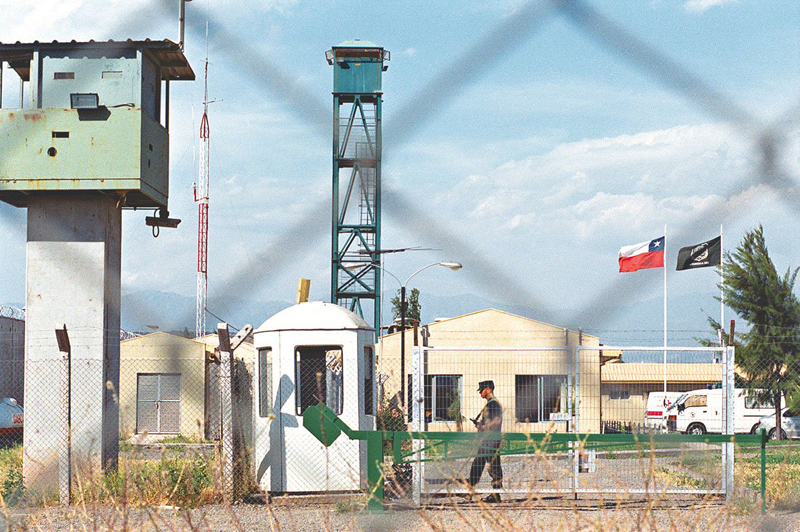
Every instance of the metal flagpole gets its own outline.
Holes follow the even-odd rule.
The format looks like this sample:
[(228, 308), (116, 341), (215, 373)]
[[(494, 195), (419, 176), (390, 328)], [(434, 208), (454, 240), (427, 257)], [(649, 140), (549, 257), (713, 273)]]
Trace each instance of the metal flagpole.
[(667, 250), (666, 242), (667, 230), (667, 226), (665, 223), (664, 228), (664, 261), (663, 265), (664, 273), (664, 291), (663, 314), (664, 337), (663, 340), (664, 350), (663, 354), (664, 366), (664, 392), (667, 393), (667, 313), (667, 268), (666, 264)]

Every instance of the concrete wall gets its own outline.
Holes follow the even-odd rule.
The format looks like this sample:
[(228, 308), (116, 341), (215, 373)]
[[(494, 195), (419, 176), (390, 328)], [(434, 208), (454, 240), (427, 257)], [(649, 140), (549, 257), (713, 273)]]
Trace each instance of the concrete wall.
[[(503, 431), (532, 432), (566, 429), (566, 424), (534, 423), (517, 422), (515, 414), (515, 375), (568, 375), (572, 373), (573, 349), (523, 352), (469, 351), (429, 352), (427, 374), (462, 375), (462, 415), (468, 418), (477, 415), (485, 402), (476, 391), (479, 381), (491, 379), (496, 383), (495, 393), (504, 408)], [(537, 321), (492, 309), (430, 324), (417, 332), (417, 340), (420, 345), (426, 344), (431, 347), (554, 347), (579, 345), (599, 346), (598, 338)], [(599, 351), (588, 351), (583, 353), (580, 365), (581, 397), (579, 411), (580, 427), (582, 431), (599, 432), (600, 421)], [(390, 398), (399, 393), (400, 353), (400, 332), (383, 337), (376, 347), (378, 358), (378, 371), (389, 376), (384, 386), (384, 398)], [(406, 332), (406, 350), (405, 373), (410, 375), (414, 333), (412, 329)], [(455, 422), (429, 423), (429, 430), (456, 430), (457, 426)], [(472, 430), (472, 423), (466, 419), (462, 426), (463, 430)]]
[(15, 399), (24, 406), (24, 390), (23, 386), (24, 372), (24, 344), (25, 322), (17, 319), (0, 316), (0, 397), (10, 397)]
[(129, 437), (136, 433), (137, 395), (138, 374), (181, 374), (180, 432), (183, 436), (200, 438), (204, 436), (205, 429), (206, 348), (203, 343), (162, 332), (159, 332), (121, 342), (120, 356), (120, 437)]

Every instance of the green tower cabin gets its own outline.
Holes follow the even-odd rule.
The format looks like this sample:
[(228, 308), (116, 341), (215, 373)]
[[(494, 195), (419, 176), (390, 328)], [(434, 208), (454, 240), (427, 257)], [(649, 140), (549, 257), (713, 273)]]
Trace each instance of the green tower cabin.
[(333, 98), (333, 180), (331, 301), (352, 310), (369, 321), (369, 312), (377, 336), (380, 330), (381, 206), (382, 100), (382, 73), (388, 68), (389, 52), (376, 44), (367, 41), (353, 40), (341, 43), (326, 52), (326, 60), (334, 67)]
[[(119, 446), (118, 407), (114, 397), (119, 389), (119, 348), (121, 261), (121, 209), (155, 209), (160, 215), (146, 218), (148, 225), (174, 227), (180, 221), (168, 218), (169, 166), (169, 82), (196, 78), (179, 45), (169, 41), (103, 41), (0, 44), (0, 72), (7, 65), (19, 75), (19, 97), (0, 102), (0, 200), (27, 209), (25, 378), (24, 383), (25, 416), (23, 472), (27, 488), (49, 492), (58, 486), (59, 466), (71, 461), (60, 455), (66, 439), (58, 428), (63, 423), (62, 406), (70, 404), (72, 475), (116, 467)], [(66, 325), (70, 342), (56, 341), (55, 329)], [(71, 366), (63, 363), (59, 350), (70, 352)], [(62, 386), (69, 370), (71, 387)]]

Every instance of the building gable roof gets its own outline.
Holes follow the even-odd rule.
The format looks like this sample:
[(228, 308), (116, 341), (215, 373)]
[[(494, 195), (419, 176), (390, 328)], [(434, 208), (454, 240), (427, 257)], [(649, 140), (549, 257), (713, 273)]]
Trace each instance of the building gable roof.
[[(555, 331), (563, 332), (564, 328), (538, 320), (518, 315), (508, 312), (492, 308), (485, 309), (450, 318), (440, 319), (424, 326), (433, 334), (439, 331), (445, 332), (454, 325), (461, 323), (471, 323), (473, 325), (499, 318), (506, 321), (509, 324), (517, 324), (521, 330), (527, 329), (534, 325), (545, 328), (549, 328)], [(386, 335), (382, 338), (389, 338), (399, 334), (399, 331)], [(593, 338), (598, 340), (600, 339), (590, 334), (582, 333), (587, 337)], [(572, 333), (577, 333), (577, 331), (569, 331)]]

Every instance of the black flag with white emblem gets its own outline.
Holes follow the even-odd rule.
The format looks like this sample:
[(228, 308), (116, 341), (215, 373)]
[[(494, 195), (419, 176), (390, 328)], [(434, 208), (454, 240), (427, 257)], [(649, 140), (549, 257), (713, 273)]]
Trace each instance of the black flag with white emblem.
[(721, 261), (721, 237), (717, 237), (708, 241), (695, 245), (682, 248), (679, 250), (676, 271), (715, 266), (719, 265)]

